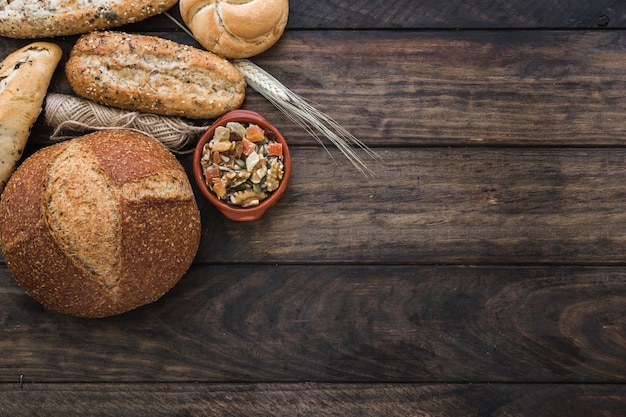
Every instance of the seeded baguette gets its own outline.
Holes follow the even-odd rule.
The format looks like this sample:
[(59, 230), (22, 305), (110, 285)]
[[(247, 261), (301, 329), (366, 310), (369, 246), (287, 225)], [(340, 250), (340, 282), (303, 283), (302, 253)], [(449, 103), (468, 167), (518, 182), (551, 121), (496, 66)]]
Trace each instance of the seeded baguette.
[(20, 159), (29, 137), (31, 128), (40, 113), (50, 82), (62, 56), (62, 49), (55, 44), (46, 42), (34, 42), (8, 55), (0, 64), (0, 191), (1, 193)]
[(81, 36), (71, 51), (65, 70), (70, 84), (77, 95), (102, 104), (134, 111), (196, 119), (210, 119), (240, 107), (245, 97), (245, 83), (242, 75), (233, 64), (213, 53), (158, 37), (110, 31), (92, 33)]
[(152, 0), (146, 1), (126, 0), (11, 0), (0, 1), (0, 35), (12, 38), (39, 38), (79, 34), (116, 27), (129, 23), (140, 21), (168, 10), (176, 4), (178, 0)]

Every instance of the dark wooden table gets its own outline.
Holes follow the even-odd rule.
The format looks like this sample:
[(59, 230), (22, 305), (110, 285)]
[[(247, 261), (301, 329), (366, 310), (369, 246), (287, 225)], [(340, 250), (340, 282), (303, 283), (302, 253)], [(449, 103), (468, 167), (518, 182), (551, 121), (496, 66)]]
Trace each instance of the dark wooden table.
[[(193, 267), (174, 289), (156, 303), (114, 318), (89, 321), (48, 312), (21, 291), (3, 264), (0, 268), (0, 416), (145, 416), (263, 415), (272, 416), (623, 416), (626, 407), (626, 2), (619, 0), (453, 0), (447, 1), (291, 0), (289, 27), (276, 47), (252, 59), (294, 91), (311, 100), (378, 152), (385, 164), (372, 164), (377, 177), (365, 181), (334, 148), (330, 155), (251, 88), (243, 107), (259, 111), (280, 128), (290, 142), (294, 161), (293, 177), (285, 197), (260, 220), (249, 224), (228, 221), (198, 196), (203, 221), (202, 242)], [(149, 33), (197, 45), (162, 15), (121, 29)], [(60, 69), (50, 91), (72, 93)], [(28, 41), (0, 39), (1, 57)], [(76, 37), (55, 38), (68, 54)], [(45, 136), (51, 131), (39, 121), (32, 135)], [(180, 157), (189, 169), (189, 156)]]

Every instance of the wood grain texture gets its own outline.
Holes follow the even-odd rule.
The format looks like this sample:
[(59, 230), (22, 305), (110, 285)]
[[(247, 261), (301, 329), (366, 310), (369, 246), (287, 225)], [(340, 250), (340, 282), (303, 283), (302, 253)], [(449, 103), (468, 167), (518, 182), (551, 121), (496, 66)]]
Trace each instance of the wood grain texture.
[[(512, 31), (495, 35), (488, 31), (450, 32), (446, 31), (424, 32), (308, 32), (288, 32), (276, 47), (253, 60), (294, 91), (313, 102), (369, 145), (375, 147), (406, 146), (602, 146), (624, 146), (626, 140), (626, 83), (622, 74), (626, 64), (626, 35), (623, 31), (597, 32), (543, 32)], [(249, 88), (244, 107), (256, 110), (278, 124), (290, 143), (297, 145), (316, 145), (315, 141), (304, 131), (290, 122), (257, 93)], [(51, 89), (57, 92), (72, 93), (60, 66)], [(23, 41), (0, 40), (0, 55), (22, 46)], [(178, 33), (158, 33), (164, 37), (197, 46), (187, 35)], [(34, 136), (45, 137), (51, 130), (39, 122)], [(60, 42), (68, 57), (73, 37)]]
[[(290, 0), (290, 12), (287, 30), (369, 29), (524, 29), (618, 29), (626, 27), (626, 6), (621, 0), (553, 0), (549, 1), (531, 0), (522, 2), (507, 0), (451, 0), (444, 2), (433, 0), (395, 0), (391, 1), (353, 0), (320, 0), (313, 2), (309, 0)], [(138, 24), (123, 26), (121, 30), (132, 31), (157, 31), (164, 30), (173, 31), (180, 30), (166, 16), (156, 16)], [(168, 11), (181, 22), (178, 5)]]
[(48, 312), (21, 292), (4, 269), (0, 289), (3, 365), (0, 371), (0, 382), (15, 382), (21, 376), (34, 383), (53, 382), (247, 381), (419, 382), (509, 382), (624, 383), (626, 372), (626, 341), (624, 337), (624, 306), (626, 302), (626, 270), (622, 267), (549, 267), (333, 266), (197, 266), (166, 296), (154, 304), (118, 317), (100, 320), (77, 319)]
[(361, 0), (352, 1), (338, 0), (324, 0), (313, 2), (305, 0), (290, 0), (291, 12), (288, 28), (334, 29), (339, 28), (362, 29), (399, 29), (431, 28), (446, 29), (471, 28), (491, 29), (532, 28), (574, 28), (578, 29), (617, 28), (623, 27), (626, 22), (626, 5), (618, 0), (579, 1), (563, 0), (542, 1), (538, 0), (520, 1), (500, 0), (453, 0), (444, 2), (433, 0), (420, 1), (406, 0), (381, 1)]
[[(227, 221), (201, 199), (203, 241), (193, 267), (173, 290), (155, 303), (121, 316), (100, 320), (77, 319), (48, 312), (21, 291), (4, 265), (0, 267), (0, 416), (114, 415), (429, 416), (621, 416), (626, 408), (626, 216), (623, 208), (626, 195), (626, 82), (626, 2), (615, 0), (447, 1), (291, 0), (288, 28), (278, 45), (253, 60), (376, 149), (384, 160), (372, 181), (365, 181), (331, 148), (335, 163), (316, 142), (250, 88), (244, 106), (260, 112), (279, 127), (291, 145), (295, 166), (287, 195), (259, 221), (245, 224)], [(199, 46), (163, 15), (121, 28)], [(40, 119), (35, 127), (29, 153), (51, 132)], [(60, 67), (50, 91), (72, 93)], [(0, 56), (28, 42), (0, 38)], [(76, 36), (55, 39), (68, 55)], [(190, 172), (189, 156), (180, 159)]]
[(623, 200), (626, 193), (626, 152), (622, 149), (452, 148), (392, 148), (379, 150), (387, 165), (378, 168), (376, 179), (365, 181), (344, 164), (335, 164), (321, 148), (295, 148), (292, 154), (295, 166), (289, 188), (279, 203), (257, 222), (245, 224), (224, 220), (213, 208), (202, 202), (203, 238), (196, 261), (215, 263), (286, 263), (491, 264), (623, 264), (626, 259), (626, 215), (623, 209)]
[(89, 417), (108, 415), (140, 417), (145, 416), (270, 416), (274, 417), (321, 416), (419, 416), (516, 417), (520, 416), (559, 417), (565, 414), (571, 417), (620, 416), (626, 404), (624, 386), (606, 385), (546, 385), (462, 384), (328, 384), (306, 383), (270, 384), (207, 384), (203, 383), (177, 384), (171, 383), (145, 384), (32, 384), (27, 382), (20, 388), (14, 384), (2, 387), (0, 394), (0, 412), (13, 416), (55, 417), (61, 415)]
[[(375, 146), (435, 145), (442, 146), (623, 146), (626, 141), (626, 84), (622, 73), (626, 63), (626, 35), (622, 32), (533, 32), (515, 31), (495, 34), (487, 31), (451, 32), (338, 32), (289, 32), (276, 48), (254, 60), (295, 91), (316, 103), (368, 144)], [(249, 102), (251, 106), (261, 105), (253, 94)], [(289, 130), (290, 137), (298, 134)]]

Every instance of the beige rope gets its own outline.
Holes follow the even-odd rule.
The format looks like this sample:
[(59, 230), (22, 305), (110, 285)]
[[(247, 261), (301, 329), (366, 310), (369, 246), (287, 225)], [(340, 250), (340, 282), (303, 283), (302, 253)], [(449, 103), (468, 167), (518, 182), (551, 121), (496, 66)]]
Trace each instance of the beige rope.
[(50, 137), (51, 142), (57, 142), (81, 135), (91, 131), (124, 128), (140, 132), (156, 139), (172, 151), (178, 153), (188, 153), (193, 151), (193, 146), (198, 139), (198, 135), (206, 130), (207, 126), (196, 126), (187, 122), (183, 118), (162, 116), (138, 112), (130, 112), (120, 109), (98, 104), (92, 101), (69, 95), (52, 93), (47, 96), (45, 104), (45, 115), (46, 123), (54, 129)]

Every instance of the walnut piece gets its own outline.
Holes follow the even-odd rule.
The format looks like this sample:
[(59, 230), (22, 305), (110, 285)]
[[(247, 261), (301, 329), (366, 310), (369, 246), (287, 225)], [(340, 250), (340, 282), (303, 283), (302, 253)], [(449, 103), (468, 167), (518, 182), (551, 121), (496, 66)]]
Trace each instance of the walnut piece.
[(266, 194), (262, 192), (258, 193), (251, 189), (242, 191), (236, 192), (232, 195), (230, 199), (231, 203), (238, 205), (242, 207), (249, 207), (257, 205), (266, 198)]
[(266, 179), (266, 188), (269, 193), (277, 189), (280, 183), (280, 181), (283, 177), (283, 169), (282, 164), (278, 161), (274, 161), (271, 166), (267, 174)]

